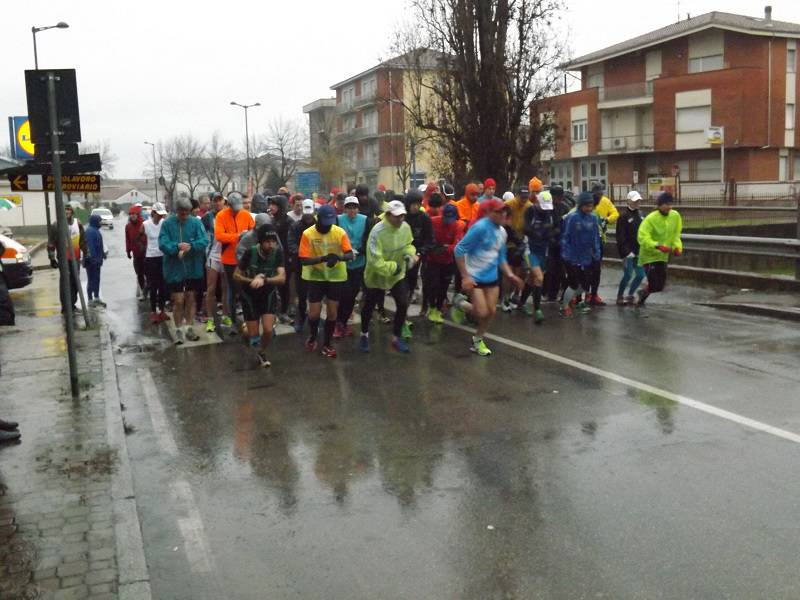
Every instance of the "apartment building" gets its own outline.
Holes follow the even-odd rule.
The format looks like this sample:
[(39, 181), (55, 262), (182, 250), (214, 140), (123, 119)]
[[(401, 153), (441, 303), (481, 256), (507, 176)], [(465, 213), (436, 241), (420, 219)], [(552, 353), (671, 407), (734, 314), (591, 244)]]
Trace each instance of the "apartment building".
[[(796, 99), (798, 95), (797, 56), (800, 25), (773, 20), (770, 6), (761, 19), (715, 11), (689, 19), (577, 58), (564, 65), (565, 70), (580, 74), (581, 89), (541, 101), (534, 109), (553, 118), (556, 129), (556, 147), (544, 157), (550, 181), (575, 190), (587, 190), (595, 181), (607, 185), (632, 186), (646, 184), (647, 178), (677, 175), (682, 182), (761, 181), (784, 181), (800, 179), (800, 140), (797, 124)], [(709, 144), (708, 130), (712, 127), (724, 127), (724, 175), (720, 145)]]
[[(437, 176), (432, 170), (430, 159), (430, 145), (415, 146), (402, 100), (410, 93), (412, 63), (417, 64), (404, 55), (380, 63), (362, 72), (347, 78), (330, 87), (335, 93), (335, 100), (321, 99), (306, 105), (303, 110), (309, 115), (310, 133), (313, 139), (327, 119), (327, 111), (332, 111), (330, 146), (343, 157), (344, 170), (340, 177), (339, 186), (348, 189), (359, 183), (365, 183), (373, 190), (381, 183), (388, 189), (402, 190), (417, 181), (422, 182)], [(427, 68), (436, 68), (436, 58), (432, 51), (423, 51), (420, 61)], [(405, 181), (401, 181), (402, 174), (406, 176)]]

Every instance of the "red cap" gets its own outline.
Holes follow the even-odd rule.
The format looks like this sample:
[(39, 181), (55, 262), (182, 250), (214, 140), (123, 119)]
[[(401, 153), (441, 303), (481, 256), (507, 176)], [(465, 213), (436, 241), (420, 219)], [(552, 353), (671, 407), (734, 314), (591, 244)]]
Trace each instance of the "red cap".
[(335, 187), (331, 189), (330, 194), (334, 195), (334, 196), (340, 192), (339, 188), (337, 187)]
[(142, 207), (138, 205), (135, 205), (130, 207), (128, 212), (129, 214), (133, 214), (140, 215), (141, 213)]
[(378, 191), (385, 192), (386, 190), (386, 188), (384, 184), (378, 184), (377, 189)]
[(497, 186), (495, 180), (492, 178), (487, 178), (484, 183), (484, 188), (491, 187), (495, 188), (495, 190)]
[(505, 204), (501, 200), (497, 199), (490, 199), (482, 201), (480, 205), (480, 209), (486, 214), (493, 212), (500, 211), (505, 208)]
[(429, 182), (427, 185), (424, 195), (426, 196), (430, 196), (432, 194), (437, 192), (439, 188), (437, 184), (434, 182)]

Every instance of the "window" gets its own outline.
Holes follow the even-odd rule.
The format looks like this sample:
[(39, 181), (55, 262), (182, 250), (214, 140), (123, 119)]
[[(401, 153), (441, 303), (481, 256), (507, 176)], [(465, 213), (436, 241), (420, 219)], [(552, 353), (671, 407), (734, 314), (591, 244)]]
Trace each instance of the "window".
[(784, 181), (788, 180), (788, 156), (779, 156), (779, 172), (778, 181)]
[(368, 99), (374, 97), (376, 93), (376, 85), (377, 85), (375, 76), (367, 79), (362, 82), (362, 87), (361, 91), (362, 98)]
[(676, 118), (676, 133), (687, 133), (704, 131), (711, 126), (711, 106), (699, 106), (697, 107), (678, 108)]
[(550, 186), (560, 185), (563, 188), (568, 191), (572, 189), (572, 163), (552, 163), (550, 170), (551, 174), (550, 181)]
[(344, 116), (344, 131), (346, 132), (354, 129), (356, 120), (355, 115), (350, 115)]
[(797, 52), (795, 48), (790, 48), (787, 52), (787, 72), (792, 73), (796, 73), (796, 68)]
[(572, 142), (583, 142), (587, 140), (587, 129), (588, 127), (587, 120), (572, 121)]
[(354, 97), (354, 87), (351, 86), (342, 90), (342, 104), (347, 107), (352, 106)]
[(587, 88), (600, 87), (604, 86), (604, 63), (596, 63), (598, 64), (589, 65), (586, 72)]
[(723, 55), (721, 54), (702, 57), (694, 58), (689, 59), (689, 73), (697, 73), (722, 69), (723, 67)]
[(788, 131), (795, 128), (795, 104), (786, 104), (785, 112), (786, 116), (786, 122), (785, 127)]
[(378, 157), (378, 146), (376, 142), (372, 142), (364, 145), (363, 156), (363, 166), (366, 168), (372, 168), (377, 167)]
[(795, 156), (794, 161), (794, 165), (793, 180), (797, 180), (800, 179), (800, 154), (799, 154)]
[(363, 113), (362, 125), (364, 129), (367, 133), (377, 133), (377, 112), (374, 110), (368, 110)]
[(696, 175), (694, 179), (696, 181), (719, 181), (721, 178), (720, 168), (721, 170), (721, 161), (718, 157), (714, 159), (698, 159), (696, 162)]

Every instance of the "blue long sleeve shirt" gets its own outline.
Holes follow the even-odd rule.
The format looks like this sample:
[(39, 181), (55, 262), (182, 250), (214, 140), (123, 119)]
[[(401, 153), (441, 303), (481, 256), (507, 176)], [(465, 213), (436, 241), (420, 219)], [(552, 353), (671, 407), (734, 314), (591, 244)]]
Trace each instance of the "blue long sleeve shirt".
[(507, 262), (506, 244), (507, 240), (507, 234), (504, 228), (494, 224), (489, 218), (482, 218), (475, 223), (457, 245), (454, 252), (455, 258), (464, 257), (467, 272), (477, 284), (487, 284), (499, 280), (498, 271), (501, 266)]
[(601, 259), (601, 241), (598, 217), (593, 213), (586, 214), (578, 209), (565, 218), (562, 231), (561, 244), (561, 254), (563, 259), (570, 264), (586, 267)]

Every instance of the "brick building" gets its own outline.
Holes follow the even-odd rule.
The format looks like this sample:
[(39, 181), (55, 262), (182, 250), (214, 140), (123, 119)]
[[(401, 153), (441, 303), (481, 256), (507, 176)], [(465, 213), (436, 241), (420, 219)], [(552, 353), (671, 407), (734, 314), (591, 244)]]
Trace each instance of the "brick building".
[(769, 6), (762, 19), (716, 11), (683, 21), (569, 61), (564, 70), (580, 73), (581, 89), (543, 100), (535, 109), (552, 117), (556, 126), (556, 146), (545, 159), (550, 181), (576, 190), (589, 188), (594, 181), (611, 186), (646, 188), (647, 177), (670, 176), (676, 169), (682, 182), (721, 182), (721, 149), (708, 143), (707, 129), (713, 126), (724, 127), (725, 181), (786, 181), (800, 179), (800, 156), (796, 104), (798, 85), (796, 73), (800, 25), (772, 20)]

